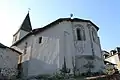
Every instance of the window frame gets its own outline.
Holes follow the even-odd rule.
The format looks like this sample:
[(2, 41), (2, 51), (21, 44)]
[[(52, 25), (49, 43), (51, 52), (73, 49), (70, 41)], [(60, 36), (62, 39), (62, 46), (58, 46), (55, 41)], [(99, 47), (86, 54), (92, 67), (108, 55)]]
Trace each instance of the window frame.
[(76, 28), (76, 30), (77, 40), (82, 40), (81, 31), (81, 29), (80, 28)]
[(42, 37), (39, 37), (39, 41), (38, 42), (39, 44), (42, 43)]
[[(80, 25), (75, 25), (76, 29), (75, 27), (76, 36), (76, 40), (81, 41), (85, 41), (86, 39), (85, 30), (83, 26), (79, 24)], [(80, 31), (79, 38), (78, 37), (78, 30), (80, 30), (79, 33)], [(81, 39), (80, 40), (80, 38), (81, 38)]]

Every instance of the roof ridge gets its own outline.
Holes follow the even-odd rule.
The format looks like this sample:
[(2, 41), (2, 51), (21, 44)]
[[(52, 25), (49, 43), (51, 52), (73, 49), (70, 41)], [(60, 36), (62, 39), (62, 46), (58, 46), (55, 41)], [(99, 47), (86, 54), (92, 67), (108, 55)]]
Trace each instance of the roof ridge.
[(98, 30), (100, 29), (93, 23), (89, 20), (87, 20), (76, 18), (70, 19), (72, 18), (60, 18), (50, 23), (43, 27), (34, 29), (32, 30), (25, 36), (24, 37), (13, 44), (11, 45), (13, 46), (19, 43), (20, 41), (21, 43), (21, 39), (22, 40), (28, 36), (32, 34), (38, 34), (36, 33), (41, 32), (51, 27), (52, 27), (52, 26), (64, 21), (69, 21), (74, 22), (74, 21), (78, 22), (82, 21), (80, 22), (88, 22), (92, 24), (93, 26), (94, 24), (94, 27)]

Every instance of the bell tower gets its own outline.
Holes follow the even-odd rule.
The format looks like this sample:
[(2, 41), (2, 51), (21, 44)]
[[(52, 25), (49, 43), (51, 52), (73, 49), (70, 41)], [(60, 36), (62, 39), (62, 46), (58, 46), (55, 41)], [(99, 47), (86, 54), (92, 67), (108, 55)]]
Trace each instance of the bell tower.
[(31, 31), (32, 31), (32, 28), (29, 15), (29, 11), (25, 18), (23, 22), (18, 30), (13, 36), (13, 40), (12, 44), (13, 44), (24, 37), (25, 36)]

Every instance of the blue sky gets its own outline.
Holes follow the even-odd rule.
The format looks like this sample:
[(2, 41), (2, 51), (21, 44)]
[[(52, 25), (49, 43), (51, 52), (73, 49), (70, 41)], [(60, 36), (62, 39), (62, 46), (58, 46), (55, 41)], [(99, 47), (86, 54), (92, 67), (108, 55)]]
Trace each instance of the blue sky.
[(85, 19), (89, 19), (95, 23), (100, 29), (98, 32), (100, 37), (102, 49), (108, 50), (113, 49), (117, 46), (120, 46), (120, 37), (119, 33), (120, 25), (120, 8), (119, 10), (120, 5), (120, 1), (118, 0), (78, 0), (0, 0), (0, 42), (8, 46), (10, 46), (12, 43), (12, 36), (17, 30), (20, 26), (28, 11), (28, 8), (31, 8), (30, 12), (30, 16), (33, 29), (34, 28), (36, 28), (41, 27), (61, 17), (69, 17), (70, 13), (74, 13), (74, 17)]

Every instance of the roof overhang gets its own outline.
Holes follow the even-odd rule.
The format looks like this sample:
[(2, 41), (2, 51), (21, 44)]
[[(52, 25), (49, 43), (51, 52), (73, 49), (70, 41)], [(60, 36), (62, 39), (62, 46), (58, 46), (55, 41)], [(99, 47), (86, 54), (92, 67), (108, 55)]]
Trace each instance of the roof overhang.
[(87, 22), (92, 24), (96, 29), (98, 32), (99, 29), (96, 25), (89, 20), (87, 20), (76, 18), (70, 19), (72, 18), (60, 18), (47, 25), (41, 28), (34, 29), (21, 39), (19, 40), (13, 44), (12, 45), (11, 47), (17, 45), (18, 44), (24, 39), (31, 35), (38, 34), (36, 33), (42, 32), (47, 29), (53, 27), (55, 25), (60, 23), (64, 21), (77, 22)]

